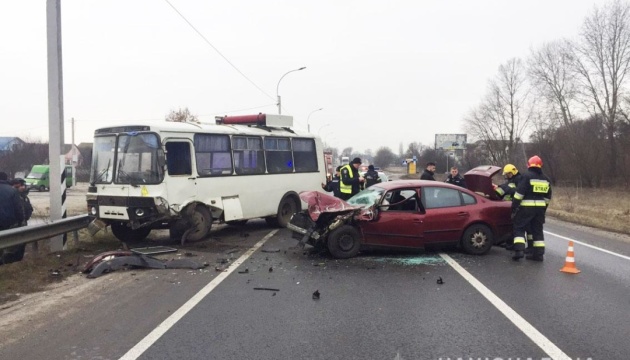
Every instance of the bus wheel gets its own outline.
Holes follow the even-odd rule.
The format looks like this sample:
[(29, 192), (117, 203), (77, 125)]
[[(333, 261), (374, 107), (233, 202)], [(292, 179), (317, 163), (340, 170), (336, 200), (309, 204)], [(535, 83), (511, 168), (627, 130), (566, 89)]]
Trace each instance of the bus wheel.
[(144, 240), (149, 234), (151, 230), (150, 228), (146, 228), (132, 229), (127, 222), (112, 222), (111, 225), (111, 229), (113, 233), (116, 238), (123, 242), (136, 242)]
[(192, 228), (190, 232), (187, 235), (185, 241), (197, 241), (203, 239), (209, 232), (211, 228), (213, 219), (211, 214), (207, 208), (199, 205), (195, 207), (190, 216), (189, 221)]
[(290, 221), (292, 216), (298, 211), (298, 204), (296, 200), (293, 196), (285, 196), (281, 201), (278, 208), (278, 212), (276, 216), (269, 217), (265, 218), (268, 225), (276, 227), (286, 227)]

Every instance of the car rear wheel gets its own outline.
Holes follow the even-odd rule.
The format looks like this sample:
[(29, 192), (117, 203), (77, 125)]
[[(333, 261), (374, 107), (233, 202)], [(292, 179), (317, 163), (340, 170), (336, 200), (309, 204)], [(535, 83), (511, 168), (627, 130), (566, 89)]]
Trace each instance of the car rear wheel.
[(489, 252), (493, 244), (493, 235), (491, 230), (488, 226), (481, 224), (474, 224), (467, 228), (461, 240), (461, 246), (466, 253), (476, 255), (481, 255)]
[(39, 185), (38, 191), (41, 192), (45, 191), (46, 189), (47, 188), (43, 185), (41, 185), (40, 187)]
[(348, 225), (344, 225), (334, 230), (329, 234), (327, 244), (331, 255), (336, 258), (350, 258), (356, 256), (360, 250), (361, 238), (359, 231), (355, 227)]
[(124, 242), (136, 242), (144, 240), (149, 234), (151, 230), (150, 228), (140, 228), (135, 230), (130, 227), (128, 223), (124, 222), (115, 222), (111, 224), (111, 229), (115, 237)]

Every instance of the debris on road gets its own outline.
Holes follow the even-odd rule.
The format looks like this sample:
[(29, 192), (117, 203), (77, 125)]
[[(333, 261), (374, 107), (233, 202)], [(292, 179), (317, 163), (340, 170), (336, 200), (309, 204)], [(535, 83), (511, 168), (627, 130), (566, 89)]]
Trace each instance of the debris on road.
[(240, 274), (248, 274), (249, 272), (248, 268), (247, 268), (243, 270), (238, 272)]
[(280, 252), (280, 249), (276, 248), (263, 248), (261, 251), (265, 253), (273, 253)]
[(320, 293), (317, 289), (312, 295), (312, 298), (315, 300), (319, 300), (320, 298)]
[(444, 282), (442, 278), (440, 276), (437, 280), (437, 284), (444, 284)]
[(124, 268), (142, 268), (165, 269), (187, 268), (195, 270), (204, 268), (205, 266), (189, 259), (175, 259), (166, 261), (151, 257), (141, 253), (137, 253), (132, 250), (130, 251), (121, 250), (105, 252), (96, 256), (84, 266), (82, 272), (88, 273), (87, 278), (95, 278), (104, 274), (110, 272)]
[(255, 287), (254, 290), (258, 290), (271, 291), (279, 292), (281, 290), (279, 289), (272, 288), (260, 287)]

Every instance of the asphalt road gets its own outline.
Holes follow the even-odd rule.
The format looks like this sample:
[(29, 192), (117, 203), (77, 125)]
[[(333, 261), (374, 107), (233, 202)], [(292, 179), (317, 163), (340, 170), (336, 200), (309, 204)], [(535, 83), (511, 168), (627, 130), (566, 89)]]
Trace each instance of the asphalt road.
[[(211, 239), (187, 250), (211, 264), (206, 270), (146, 270), (112, 273), (93, 280), (89, 291), (76, 291), (61, 309), (57, 308), (46, 316), (34, 316), (12, 337), (4, 338), (0, 346), (1, 359), (272, 359), (542, 359), (546, 358), (601, 359), (627, 359), (630, 349), (628, 338), (630, 318), (630, 246), (627, 238), (551, 221), (547, 225), (547, 252), (545, 262), (511, 261), (509, 252), (495, 247), (487, 256), (475, 257), (448, 250), (438, 253), (395, 253), (371, 252), (349, 260), (334, 260), (325, 255), (299, 249), (286, 229), (272, 235), (263, 222), (252, 222), (242, 229), (224, 227), (213, 233)], [(574, 275), (558, 272), (564, 263), (567, 250), (567, 238), (575, 239), (576, 264), (582, 273)], [(224, 273), (215, 270), (227, 256), (230, 265)], [(318, 300), (312, 298), (316, 290), (321, 294)], [(276, 290), (256, 290), (257, 286)]]

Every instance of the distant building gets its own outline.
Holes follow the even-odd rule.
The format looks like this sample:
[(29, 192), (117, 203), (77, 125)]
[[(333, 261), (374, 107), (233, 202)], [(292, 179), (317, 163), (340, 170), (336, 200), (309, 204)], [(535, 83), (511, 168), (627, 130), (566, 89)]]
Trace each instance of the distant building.
[(25, 142), (19, 138), (17, 137), (0, 137), (0, 154), (14, 150), (15, 147), (18, 146), (25, 144)]

